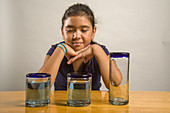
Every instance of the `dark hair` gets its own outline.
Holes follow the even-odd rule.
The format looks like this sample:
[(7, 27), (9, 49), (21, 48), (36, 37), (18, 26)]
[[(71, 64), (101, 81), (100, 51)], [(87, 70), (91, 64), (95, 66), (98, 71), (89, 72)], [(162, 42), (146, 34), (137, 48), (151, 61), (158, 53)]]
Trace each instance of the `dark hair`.
[(92, 25), (93, 30), (95, 26), (95, 18), (93, 12), (89, 7), (90, 6), (88, 6), (84, 4), (76, 3), (78, 4), (75, 4), (69, 7), (65, 12), (62, 18), (62, 28), (64, 26), (64, 22), (68, 17), (73, 16), (85, 16), (83, 15), (87, 16)]

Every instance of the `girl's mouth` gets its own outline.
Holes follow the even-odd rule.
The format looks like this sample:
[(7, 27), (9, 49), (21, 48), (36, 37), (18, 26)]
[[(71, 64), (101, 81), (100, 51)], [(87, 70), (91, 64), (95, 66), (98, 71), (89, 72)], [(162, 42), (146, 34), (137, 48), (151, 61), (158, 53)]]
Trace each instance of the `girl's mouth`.
[(83, 44), (82, 42), (73, 42), (72, 44), (76, 46)]

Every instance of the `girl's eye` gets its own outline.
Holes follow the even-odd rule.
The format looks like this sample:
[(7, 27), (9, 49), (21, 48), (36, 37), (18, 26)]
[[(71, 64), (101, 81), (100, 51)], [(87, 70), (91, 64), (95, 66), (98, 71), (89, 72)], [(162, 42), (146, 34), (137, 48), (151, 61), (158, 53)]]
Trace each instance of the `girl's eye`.
[(74, 30), (65, 30), (68, 32), (74, 32)]
[(87, 32), (89, 30), (80, 30), (83, 32)]

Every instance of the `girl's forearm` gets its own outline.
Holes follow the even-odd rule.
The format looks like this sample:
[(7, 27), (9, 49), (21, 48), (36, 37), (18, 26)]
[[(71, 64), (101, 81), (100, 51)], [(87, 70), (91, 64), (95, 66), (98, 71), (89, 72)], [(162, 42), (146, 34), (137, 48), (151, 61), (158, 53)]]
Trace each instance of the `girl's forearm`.
[(104, 51), (99, 45), (95, 44), (91, 45), (94, 47), (92, 47), (93, 49), (93, 53), (98, 63), (101, 75), (102, 75), (103, 81), (107, 89), (108, 88), (109, 90), (109, 58)]
[[(96, 44), (94, 44), (92, 48), (93, 48), (93, 53), (98, 63), (99, 67), (104, 83), (107, 89), (108, 88), (109, 90), (109, 56), (107, 56), (103, 49), (98, 45)], [(112, 69), (112, 75), (111, 73), (113, 80), (111, 81), (113, 81), (115, 85), (120, 85), (120, 84), (122, 80), (122, 76), (120, 72), (115, 63), (114, 61), (113, 63), (111, 63), (113, 68)]]
[(62, 60), (63, 60), (64, 54), (63, 50), (59, 47), (57, 47), (52, 55), (48, 58), (46, 62), (45, 61), (42, 67), (39, 71), (41, 73), (47, 73), (51, 74), (51, 86), (52, 86), (55, 80), (56, 76), (58, 72), (58, 70)]

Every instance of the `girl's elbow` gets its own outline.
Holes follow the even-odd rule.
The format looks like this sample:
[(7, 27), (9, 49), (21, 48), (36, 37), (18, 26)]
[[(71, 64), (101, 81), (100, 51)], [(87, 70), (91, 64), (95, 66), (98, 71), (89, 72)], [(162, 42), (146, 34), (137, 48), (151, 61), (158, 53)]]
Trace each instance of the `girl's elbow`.
[(117, 82), (116, 81), (114, 85), (116, 86), (119, 86), (121, 83), (121, 81)]
[(115, 81), (114, 85), (117, 86), (119, 86), (121, 84), (122, 80), (122, 78), (120, 79), (116, 81)]
[[(121, 83), (122, 80), (114, 82), (114, 86), (118, 87)], [(107, 85), (104, 86), (109, 90), (110, 89), (109, 84)]]

